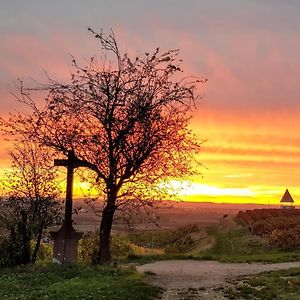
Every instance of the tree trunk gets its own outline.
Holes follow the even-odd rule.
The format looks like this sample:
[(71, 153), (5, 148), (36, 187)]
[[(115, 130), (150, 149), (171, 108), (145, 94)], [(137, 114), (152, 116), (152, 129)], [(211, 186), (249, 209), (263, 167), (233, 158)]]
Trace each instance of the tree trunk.
[(39, 251), (42, 238), (43, 229), (41, 229), (38, 235), (35, 247), (31, 258), (31, 262), (34, 263), (36, 262), (38, 251)]
[(18, 264), (23, 265), (29, 264), (30, 262), (30, 246), (31, 234), (28, 229), (27, 226), (27, 217), (26, 212), (22, 211), (21, 211), (21, 221), (18, 222), (17, 227), (18, 237), (20, 240), (19, 259)]
[(96, 263), (103, 264), (108, 264), (111, 262), (110, 241), (111, 230), (113, 222), (113, 218), (115, 210), (115, 206), (107, 204), (104, 209), (103, 211), (101, 223), (100, 228), (100, 233), (99, 237), (100, 239), (100, 243), (99, 252), (97, 258)]

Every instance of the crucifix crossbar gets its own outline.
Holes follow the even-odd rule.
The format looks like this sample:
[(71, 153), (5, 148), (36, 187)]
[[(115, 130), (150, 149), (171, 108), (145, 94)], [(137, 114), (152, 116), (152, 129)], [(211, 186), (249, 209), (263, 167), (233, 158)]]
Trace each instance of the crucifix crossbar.
[(54, 166), (62, 166), (67, 168), (67, 183), (66, 192), (65, 213), (65, 217), (64, 222), (61, 228), (57, 231), (50, 232), (54, 240), (53, 260), (59, 263), (70, 262), (72, 263), (76, 261), (77, 254), (78, 240), (82, 237), (82, 233), (77, 231), (73, 228), (72, 222), (73, 186), (74, 169), (81, 167), (86, 167), (93, 170), (97, 171), (96, 167), (92, 164), (83, 160), (78, 159), (75, 155), (73, 151), (68, 151), (67, 159), (54, 159)]
[(67, 182), (66, 193), (65, 214), (65, 224), (68, 228), (72, 223), (72, 219), (73, 191), (73, 187), (74, 169), (78, 168), (79, 167), (83, 167), (92, 168), (93, 166), (92, 164), (86, 161), (76, 158), (74, 151), (68, 151), (68, 158), (66, 159), (55, 159), (54, 161), (54, 165), (57, 166), (63, 166), (67, 168)]

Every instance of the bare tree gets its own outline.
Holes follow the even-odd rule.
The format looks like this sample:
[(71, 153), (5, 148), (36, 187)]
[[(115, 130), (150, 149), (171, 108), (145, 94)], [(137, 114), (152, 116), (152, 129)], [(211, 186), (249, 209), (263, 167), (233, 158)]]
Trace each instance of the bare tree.
[(167, 178), (177, 178), (191, 174), (191, 165), (194, 153), (199, 151), (200, 143), (193, 135), (189, 128), (190, 113), (197, 99), (196, 86), (205, 80), (189, 77), (182, 77), (178, 50), (171, 50), (163, 53), (157, 48), (152, 54), (148, 53), (131, 58), (127, 53), (121, 54), (113, 33), (107, 36), (89, 29), (99, 42), (105, 57), (99, 61), (93, 56), (87, 66), (82, 67), (73, 59), (74, 71), (71, 75), (70, 83), (62, 83), (49, 79), (49, 85), (39, 87), (47, 91), (44, 108), (39, 108), (32, 89), (25, 89), (21, 83), (18, 99), (32, 109), (32, 115), (18, 114), (12, 115), (10, 120), (2, 122), (8, 132), (15, 135), (21, 133), (35, 142), (52, 148), (66, 155), (71, 149), (78, 158), (89, 163), (96, 176), (96, 180), (103, 188), (105, 205), (102, 213), (100, 229), (100, 250), (97, 263), (110, 263), (110, 238), (114, 215), (117, 209), (128, 207), (131, 211), (154, 204), (155, 191), (164, 188), (158, 184)]
[[(4, 228), (8, 233), (8, 243), (11, 250), (9, 254), (11, 263), (20, 264), (34, 263), (37, 257), (41, 242), (44, 230), (60, 220), (60, 204), (56, 199), (59, 195), (59, 190), (55, 180), (56, 176), (55, 170), (53, 166), (52, 154), (42, 146), (33, 144), (27, 141), (22, 143), (16, 144), (14, 148), (10, 153), (12, 160), (12, 171), (8, 173), (4, 182), (6, 192), (9, 196), (0, 200), (0, 227)], [(34, 239), (35, 245), (32, 252), (30, 244)]]

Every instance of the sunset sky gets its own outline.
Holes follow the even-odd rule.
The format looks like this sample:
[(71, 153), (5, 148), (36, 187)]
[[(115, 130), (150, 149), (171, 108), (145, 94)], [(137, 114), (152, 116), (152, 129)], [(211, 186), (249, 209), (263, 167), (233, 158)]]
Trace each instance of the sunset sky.
[[(83, 60), (99, 53), (97, 42), (87, 31), (87, 27), (108, 32), (112, 27), (122, 49), (134, 54), (154, 50), (157, 46), (165, 50), (180, 48), (184, 68), (186, 74), (209, 78), (207, 84), (199, 90), (204, 99), (198, 105), (191, 125), (199, 139), (206, 140), (199, 157), (203, 164), (202, 175), (182, 183), (186, 199), (197, 201), (278, 203), (287, 187), (298, 205), (300, 200), (300, 20), (300, 0), (212, 0), (208, 1), (194, 0), (179, 1), (175, 0), (126, 0), (122, 1), (86, 0), (25, 0), (2, 0), (0, 14), (0, 84), (1, 116), (6, 116), (9, 111), (23, 110), (14, 100), (9, 91), (15, 79), (20, 78), (30, 83), (31, 77), (41, 82), (47, 82), (44, 70), (52, 77), (62, 81), (70, 77), (71, 55)], [(0, 167), (2, 171), (10, 165), (6, 151), (7, 143), (1, 143)]]

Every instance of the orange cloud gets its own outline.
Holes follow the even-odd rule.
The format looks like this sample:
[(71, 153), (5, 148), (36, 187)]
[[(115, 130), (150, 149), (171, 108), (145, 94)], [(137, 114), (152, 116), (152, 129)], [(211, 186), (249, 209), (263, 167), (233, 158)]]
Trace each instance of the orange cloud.
[[(298, 54), (300, 46), (299, 36), (274, 32), (256, 27), (251, 30), (237, 27), (237, 20), (218, 20), (206, 17), (200, 22), (196, 13), (191, 13), (190, 20), (198, 30), (193, 30), (177, 24), (178, 20), (145, 14), (143, 20), (146, 27), (125, 26), (120, 20), (114, 28), (122, 49), (127, 49), (132, 55), (153, 49), (160, 45), (163, 49), (181, 48), (185, 74), (207, 77), (209, 81), (203, 89), (202, 85), (198, 92), (206, 95), (199, 105), (191, 126), (199, 138), (206, 139), (199, 157), (206, 168), (201, 169), (204, 178), (194, 178), (200, 184), (207, 185), (220, 191), (224, 188), (250, 189), (254, 192), (250, 200), (257, 201), (261, 195), (270, 191), (279, 194), (281, 187), (290, 186), (296, 188), (299, 176), (300, 158), (300, 135), (298, 131), (300, 115), (298, 78), (300, 77), (300, 63)], [(32, 77), (43, 82), (45, 78), (42, 69), (47, 69), (51, 77), (60, 80), (68, 80), (71, 58), (70, 53), (82, 60), (98, 53), (97, 42), (86, 32), (67, 31), (62, 28), (59, 32), (50, 31), (44, 36), (25, 34), (3, 35), (0, 53), (1, 70), (0, 75), (2, 80), (0, 93), (2, 110), (13, 110), (14, 106), (8, 101), (12, 96), (8, 93), (6, 85), (18, 77)], [(6, 165), (7, 161), (2, 144), (2, 166)], [(198, 25), (204, 25), (205, 30)], [(300, 192), (295, 188), (296, 194)]]

